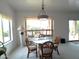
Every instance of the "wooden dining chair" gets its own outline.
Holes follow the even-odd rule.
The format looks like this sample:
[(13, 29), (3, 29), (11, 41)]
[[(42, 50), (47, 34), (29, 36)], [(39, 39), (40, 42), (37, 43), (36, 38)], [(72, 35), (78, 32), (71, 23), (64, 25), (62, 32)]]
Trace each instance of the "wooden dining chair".
[(43, 58), (48, 59), (52, 59), (52, 56), (54, 44), (50, 41), (48, 41), (42, 44), (40, 44), (40, 50), (39, 48), (40, 52), (39, 50), (40, 54), (39, 52), (40, 59), (45, 59)]
[(56, 36), (54, 42), (54, 50), (57, 51), (57, 54), (60, 55), (58, 48), (60, 41), (61, 37), (60, 39), (60, 36)]
[(27, 48), (28, 48), (28, 52), (27, 57), (29, 57), (29, 54), (34, 51), (36, 51), (36, 58), (37, 56), (37, 47), (31, 40), (30, 42), (28, 38), (25, 39), (27, 40), (25, 40)]

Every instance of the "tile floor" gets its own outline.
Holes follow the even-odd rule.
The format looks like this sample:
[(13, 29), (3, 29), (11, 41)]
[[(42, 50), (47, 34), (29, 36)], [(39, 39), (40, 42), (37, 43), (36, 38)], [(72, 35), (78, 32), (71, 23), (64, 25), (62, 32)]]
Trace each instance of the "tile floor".
[[(67, 43), (63, 44), (60, 44), (59, 47), (60, 56), (58, 55), (57, 54), (54, 50), (52, 57), (53, 55), (53, 59), (79, 59), (79, 44), (71, 43)], [(35, 52), (31, 53), (29, 58), (27, 58), (27, 51), (28, 51), (26, 47), (20, 47), (16, 49), (12, 54), (8, 56), (8, 59), (38, 59), (40, 58), (36, 58)]]

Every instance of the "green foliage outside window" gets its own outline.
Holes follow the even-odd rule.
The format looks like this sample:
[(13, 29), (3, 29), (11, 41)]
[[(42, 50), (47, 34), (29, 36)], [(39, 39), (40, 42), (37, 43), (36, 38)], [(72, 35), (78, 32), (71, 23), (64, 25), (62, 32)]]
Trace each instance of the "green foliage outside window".
[(79, 34), (79, 21), (76, 21), (76, 32), (78, 32)]
[(8, 32), (4, 32), (3, 35), (4, 37), (8, 37)]

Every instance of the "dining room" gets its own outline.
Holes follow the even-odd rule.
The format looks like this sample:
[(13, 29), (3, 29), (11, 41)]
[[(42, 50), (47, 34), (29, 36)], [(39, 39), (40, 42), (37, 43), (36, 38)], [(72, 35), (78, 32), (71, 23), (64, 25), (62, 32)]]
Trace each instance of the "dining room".
[[(2, 55), (6, 52), (8, 59), (39, 59), (37, 58), (36, 57), (36, 52), (31, 53), (29, 54), (29, 58), (27, 58), (28, 53), (28, 49), (26, 45), (25, 38), (26, 37), (20, 37), (25, 35), (24, 34), (23, 32), (19, 32), (18, 27), (22, 26), (23, 29), (27, 28), (26, 25), (28, 21), (27, 18), (33, 18), (31, 19), (38, 17), (39, 19), (39, 13), (41, 9), (41, 5), (42, 0), (16, 0), (18, 1), (14, 0), (0, 0), (0, 40), (2, 44), (2, 45), (0, 44), (1, 45), (0, 48), (1, 46), (1, 48), (0, 50), (4, 52), (2, 53), (1, 51), (0, 59), (5, 59), (5, 55)], [(54, 40), (56, 35), (58, 35), (62, 37), (63, 38), (65, 38), (66, 42), (67, 43), (63, 44), (60, 43), (58, 47), (60, 55), (60, 57), (57, 52), (53, 51), (52, 55), (53, 57), (53, 59), (79, 59), (79, 51), (78, 53), (79, 47), (79, 41), (75, 42), (70, 42), (68, 41), (72, 39), (69, 39), (69, 22), (70, 20), (79, 20), (79, 0), (44, 0), (45, 5), (42, 5), (43, 6), (42, 8), (43, 12), (45, 9), (46, 14), (42, 16), (48, 18), (48, 16), (49, 16), (51, 20), (49, 21), (34, 21), (36, 22), (32, 21), (31, 23), (32, 25), (35, 24), (35, 26), (31, 28), (25, 30), (27, 35), (26, 36), (30, 38), (28, 39), (35, 37), (33, 38), (38, 38), (36, 39), (35, 40), (36, 43), (38, 39), (39, 41), (37, 42), (41, 42), (41, 41), (40, 37), (41, 38), (46, 40), (51, 38), (52, 36), (52, 41)], [(76, 32), (78, 32), (78, 28), (79, 26), (78, 26), (74, 28), (75, 32), (75, 34), (70, 31), (70, 34), (76, 36), (78, 40), (78, 38)], [(4, 43), (4, 47), (7, 47), (5, 48), (7, 49), (2, 49), (3, 43)], [(41, 26), (38, 25), (37, 27), (37, 23), (41, 23), (40, 24)], [(75, 24), (73, 25), (77, 25), (77, 22), (75, 21)], [(49, 23), (53, 25), (46, 25), (47, 23), (49, 24)], [(41, 27), (40, 31), (39, 29)], [(72, 27), (71, 29), (73, 30)], [(29, 25), (28, 27), (30, 27)], [(35, 49), (36, 51), (36, 48)]]

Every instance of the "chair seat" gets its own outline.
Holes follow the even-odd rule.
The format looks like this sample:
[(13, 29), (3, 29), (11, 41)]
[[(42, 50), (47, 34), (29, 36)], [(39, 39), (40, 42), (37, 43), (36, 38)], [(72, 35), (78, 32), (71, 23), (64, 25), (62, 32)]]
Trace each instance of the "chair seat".
[(29, 46), (30, 51), (31, 50), (35, 50), (36, 48), (36, 46)]
[(5, 51), (5, 48), (1, 47), (0, 46), (0, 51)]

